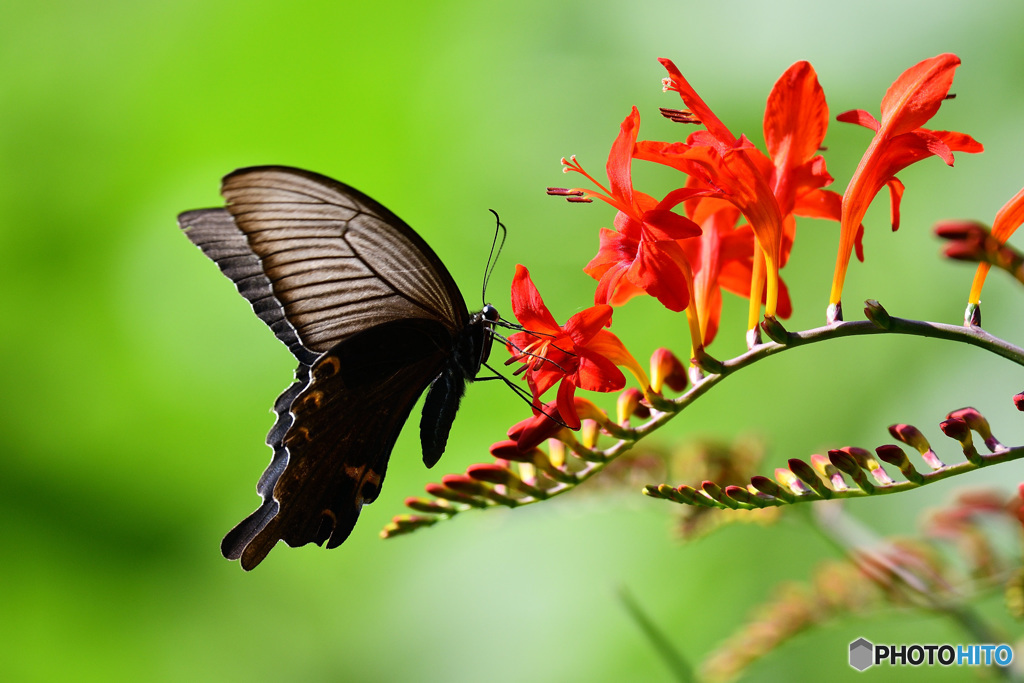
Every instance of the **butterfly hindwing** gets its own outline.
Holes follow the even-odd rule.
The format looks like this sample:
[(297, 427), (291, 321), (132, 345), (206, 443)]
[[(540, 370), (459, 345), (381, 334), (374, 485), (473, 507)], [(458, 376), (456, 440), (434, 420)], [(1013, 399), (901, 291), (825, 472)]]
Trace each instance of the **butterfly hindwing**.
[(280, 539), (295, 547), (311, 542), (336, 547), (349, 536), (363, 504), (374, 502), (381, 488), (391, 451), (403, 425), (422, 391), (439, 373), (451, 348), (451, 337), (444, 326), (426, 318), (385, 323), (340, 342), (311, 368), (309, 384), (292, 400), (290, 411), (294, 421), (281, 440), (288, 464), (273, 473), (273, 488), (264, 492), (264, 505), (238, 526), (237, 542), (230, 554), (240, 556), (244, 569), (252, 569)]

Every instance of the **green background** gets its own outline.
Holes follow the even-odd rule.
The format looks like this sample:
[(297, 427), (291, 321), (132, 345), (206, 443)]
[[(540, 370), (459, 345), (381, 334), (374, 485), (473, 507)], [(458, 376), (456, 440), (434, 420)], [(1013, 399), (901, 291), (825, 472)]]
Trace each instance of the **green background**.
[[(588, 487), (545, 505), (468, 515), (395, 541), (381, 542), (376, 533), (425, 483), (488, 458), (487, 447), (527, 410), (496, 382), (471, 386), (444, 459), (431, 473), (423, 469), (412, 427), (399, 440), (382, 494), (340, 550), (279, 548), (250, 575), (219, 557), (219, 538), (258, 503), (253, 487), (270, 454), (263, 442), (274, 397), (289, 383), (294, 362), (212, 264), (179, 233), (173, 217), (182, 210), (219, 205), (218, 178), (237, 167), (273, 162), (309, 168), (353, 184), (396, 211), (435, 247), (475, 308), (496, 208), (510, 232), (487, 298), (509, 316), (508, 287), (516, 262), (527, 265), (557, 319), (591, 303), (594, 282), (581, 272), (613, 214), (605, 205), (572, 206), (543, 194), (546, 186), (578, 183), (560, 175), (559, 156), (574, 154), (596, 175), (631, 104), (641, 108), (643, 138), (674, 139), (684, 133), (656, 113), (679, 99), (661, 92), (659, 57), (672, 57), (722, 120), (760, 145), (763, 103), (775, 79), (798, 58), (814, 63), (834, 114), (857, 107), (876, 112), (885, 89), (905, 67), (944, 51), (963, 58), (949, 101), (931, 125), (970, 133), (987, 145), (984, 155), (959, 155), (955, 170), (932, 158), (905, 172), (904, 228), (891, 235), (884, 196), (867, 216), (867, 264), (852, 264), (845, 292), (848, 318), (859, 317), (857, 301), (877, 297), (897, 316), (959, 322), (973, 269), (941, 260), (929, 226), (945, 217), (987, 220), (1024, 182), (1022, 5), (1017, 2), (704, 3), (540, 2), (511, 3), (183, 2), (8, 2), (0, 11), (0, 444), (0, 678), (7, 680), (666, 680), (670, 677), (614, 595), (626, 585), (684, 655), (696, 662), (729, 635), (781, 580), (804, 579), (833, 550), (795, 517), (769, 529), (740, 525), (685, 546), (673, 538), (673, 506), (627, 491)], [(658, 443), (755, 434), (769, 447), (764, 470), (829, 447), (887, 443), (886, 424), (915, 422), (939, 440), (936, 424), (951, 409), (973, 404), (989, 417), (1003, 442), (1022, 443), (1021, 420), (1008, 401), (1022, 386), (1020, 371), (977, 350), (923, 339), (848, 339), (775, 357), (724, 383), (658, 435)], [(860, 635), (876, 642), (965, 642), (952, 623), (923, 612), (891, 612), (836, 621), (791, 641), (750, 669), (750, 680), (802, 679), (824, 671), (847, 677), (846, 645)], [(804, 223), (786, 276), (795, 302), (794, 330), (822, 323), (838, 238), (834, 224)], [(646, 299), (617, 310), (614, 329), (641, 360), (663, 344), (686, 353), (685, 323)], [(881, 533), (915, 531), (918, 511), (946, 500), (960, 481), (847, 507)], [(1012, 340), (1024, 338), (1015, 285), (994, 272), (986, 292), (986, 327)], [(832, 122), (825, 155), (841, 192), (871, 135), (864, 129)], [(726, 358), (743, 350), (744, 304), (730, 299), (713, 352)], [(1000, 484), (1008, 494), (1021, 475), (1014, 465), (972, 476), (967, 484)], [(656, 195), (677, 181), (659, 171), (638, 167), (637, 183)], [(1015, 636), (997, 598), (980, 607)], [(963, 670), (916, 672), (957, 681)]]

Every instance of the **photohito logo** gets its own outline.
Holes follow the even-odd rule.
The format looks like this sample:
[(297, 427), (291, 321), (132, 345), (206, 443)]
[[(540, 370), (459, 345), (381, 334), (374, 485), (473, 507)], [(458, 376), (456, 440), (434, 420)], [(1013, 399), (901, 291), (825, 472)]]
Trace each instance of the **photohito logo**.
[(956, 645), (944, 644), (876, 645), (862, 637), (849, 644), (849, 665), (861, 672), (874, 665), (886, 663), (891, 666), (918, 666), (922, 665), (961, 666), (984, 666), (997, 665), (1003, 667), (1009, 666), (1013, 660), (1013, 649), (1007, 644), (984, 644)]

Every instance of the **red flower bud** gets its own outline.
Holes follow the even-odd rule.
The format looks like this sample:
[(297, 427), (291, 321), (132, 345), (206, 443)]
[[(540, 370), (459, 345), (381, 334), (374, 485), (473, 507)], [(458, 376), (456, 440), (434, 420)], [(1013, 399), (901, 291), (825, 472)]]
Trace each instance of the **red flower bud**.
[(652, 354), (650, 362), (651, 378), (651, 387), (656, 393), (661, 393), (663, 384), (675, 392), (683, 392), (686, 388), (688, 380), (686, 368), (670, 350), (662, 347), (658, 349)]

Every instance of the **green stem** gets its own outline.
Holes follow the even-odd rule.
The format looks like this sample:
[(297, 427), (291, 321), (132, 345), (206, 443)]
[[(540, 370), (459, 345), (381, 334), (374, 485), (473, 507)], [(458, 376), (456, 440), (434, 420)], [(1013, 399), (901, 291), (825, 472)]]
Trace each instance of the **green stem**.
[(691, 665), (675, 647), (667, 636), (643, 610), (626, 587), (622, 586), (617, 593), (621, 602), (670, 671), (675, 679), (681, 683), (693, 683), (696, 679)]
[(892, 317), (889, 329), (882, 328), (869, 321), (849, 321), (799, 332), (791, 332), (787, 343), (767, 342), (735, 358), (723, 362), (724, 371), (717, 375), (710, 375), (683, 395), (673, 401), (679, 411), (726, 377), (762, 359), (795, 347), (846, 337), (892, 334), (909, 335), (941, 339), (973, 345), (1005, 358), (1024, 367), (1024, 350), (990, 334), (979, 328), (958, 326), (932, 322), (910, 320)]

